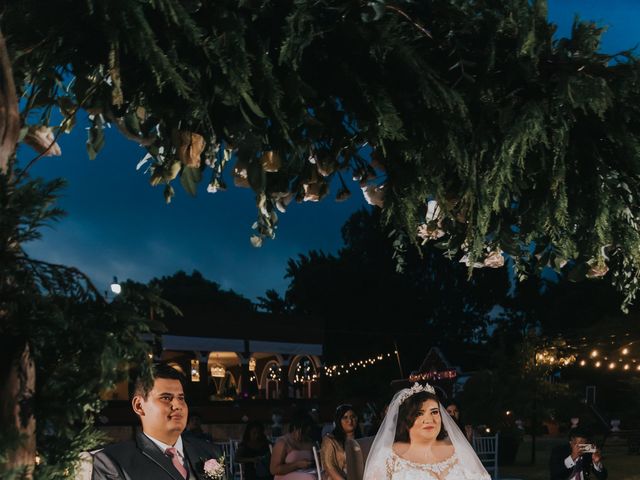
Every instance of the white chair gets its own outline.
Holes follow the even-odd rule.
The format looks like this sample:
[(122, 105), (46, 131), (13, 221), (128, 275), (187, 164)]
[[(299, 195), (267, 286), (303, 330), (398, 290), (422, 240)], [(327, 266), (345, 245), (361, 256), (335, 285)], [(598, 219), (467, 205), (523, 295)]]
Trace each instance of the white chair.
[(322, 467), (320, 457), (318, 450), (318, 447), (314, 445), (313, 448), (313, 452), (316, 468), (317, 480), (322, 480)]
[(235, 450), (231, 441), (232, 440), (224, 442), (214, 442), (214, 445), (218, 446), (222, 452), (224, 456), (224, 462), (226, 474), (226, 478), (230, 479), (234, 479), (234, 466)]
[(233, 462), (232, 469), (234, 476), (233, 478), (237, 480), (244, 480), (244, 468), (243, 464), (237, 461), (237, 453), (239, 442), (239, 440), (233, 440), (233, 439), (228, 442), (231, 444), (231, 450), (233, 453)]
[(498, 445), (499, 433), (493, 436), (473, 436), (473, 447), (476, 453), (489, 474), (491, 475), (492, 479), (496, 480), (499, 478), (498, 473)]

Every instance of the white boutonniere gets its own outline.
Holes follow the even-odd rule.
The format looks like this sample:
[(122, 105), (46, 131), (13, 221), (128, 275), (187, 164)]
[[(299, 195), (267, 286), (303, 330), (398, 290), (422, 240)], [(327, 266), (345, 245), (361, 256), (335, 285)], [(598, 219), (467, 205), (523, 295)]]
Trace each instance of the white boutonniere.
[(204, 474), (207, 479), (216, 480), (220, 480), (224, 479), (225, 475), (225, 467), (224, 462), (225, 458), (223, 456), (217, 459), (213, 458), (208, 460), (204, 462)]

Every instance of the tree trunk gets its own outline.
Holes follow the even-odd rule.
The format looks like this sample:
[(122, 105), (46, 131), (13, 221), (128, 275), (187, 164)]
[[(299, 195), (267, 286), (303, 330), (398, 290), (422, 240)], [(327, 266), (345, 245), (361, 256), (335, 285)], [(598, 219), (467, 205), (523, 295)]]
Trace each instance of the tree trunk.
[(20, 127), (20, 119), (19, 115), (18, 102), (12, 70), (8, 52), (4, 38), (0, 30), (0, 173), (7, 175), (10, 171), (11, 161), (14, 155), (19, 137)]
[(36, 452), (36, 422), (33, 413), (33, 406), (36, 381), (35, 367), (31, 355), (29, 346), (26, 340), (19, 341), (15, 338), (5, 338), (2, 357), (8, 367), (1, 379), (0, 402), (3, 429), (5, 433), (13, 431), (21, 437), (21, 441), (7, 455), (7, 463), (4, 467), (9, 471), (24, 471), (22, 478), (27, 479), (32, 479)]
[[(19, 441), (12, 450), (6, 452), (7, 464), (1, 466), (8, 471), (23, 471), (22, 478), (29, 479), (33, 477), (36, 449), (35, 429), (36, 425), (33, 409), (35, 386), (35, 368), (27, 340), (18, 338), (4, 332), (0, 344), (1, 349), (0, 358), (1, 363), (0, 378), (0, 417), (2, 433), (6, 435), (17, 434)], [(0, 30), (0, 174), (11, 178), (20, 128), (20, 120), (17, 95), (9, 55), (3, 34)], [(0, 310), (0, 322), (6, 325), (8, 312)]]

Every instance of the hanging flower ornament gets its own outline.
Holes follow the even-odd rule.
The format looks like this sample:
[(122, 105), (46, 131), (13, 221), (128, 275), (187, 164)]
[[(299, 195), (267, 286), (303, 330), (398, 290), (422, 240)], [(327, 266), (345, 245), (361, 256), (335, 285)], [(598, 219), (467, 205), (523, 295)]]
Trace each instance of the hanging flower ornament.
[(490, 252), (484, 260), (483, 265), (490, 268), (499, 268), (504, 266), (504, 257), (501, 250), (497, 249)]
[(368, 204), (376, 206), (382, 208), (384, 205), (384, 184), (380, 185), (370, 185), (365, 183), (361, 185), (363, 195)]
[(443, 237), (446, 233), (442, 228), (442, 222), (443, 218), (440, 206), (436, 200), (430, 200), (427, 204), (427, 212), (425, 216), (425, 223), (418, 226), (417, 236), (423, 240), (422, 244), (424, 245), (428, 240), (435, 240)]

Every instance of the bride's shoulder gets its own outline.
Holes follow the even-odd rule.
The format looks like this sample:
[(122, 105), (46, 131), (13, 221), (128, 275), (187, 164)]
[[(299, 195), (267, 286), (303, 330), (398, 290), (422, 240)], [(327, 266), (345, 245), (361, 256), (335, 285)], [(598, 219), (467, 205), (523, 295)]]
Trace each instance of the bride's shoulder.
[(409, 449), (410, 445), (410, 443), (406, 442), (394, 442), (392, 446), (392, 453), (397, 454), (395, 455), (401, 456)]
[(449, 451), (453, 452), (455, 449), (454, 445), (447, 439), (443, 440), (437, 440), (436, 443), (436, 448), (440, 449), (442, 451)]
[(440, 457), (444, 457), (447, 458), (451, 456), (455, 453), (455, 448), (451, 442), (440, 440), (436, 445)]

